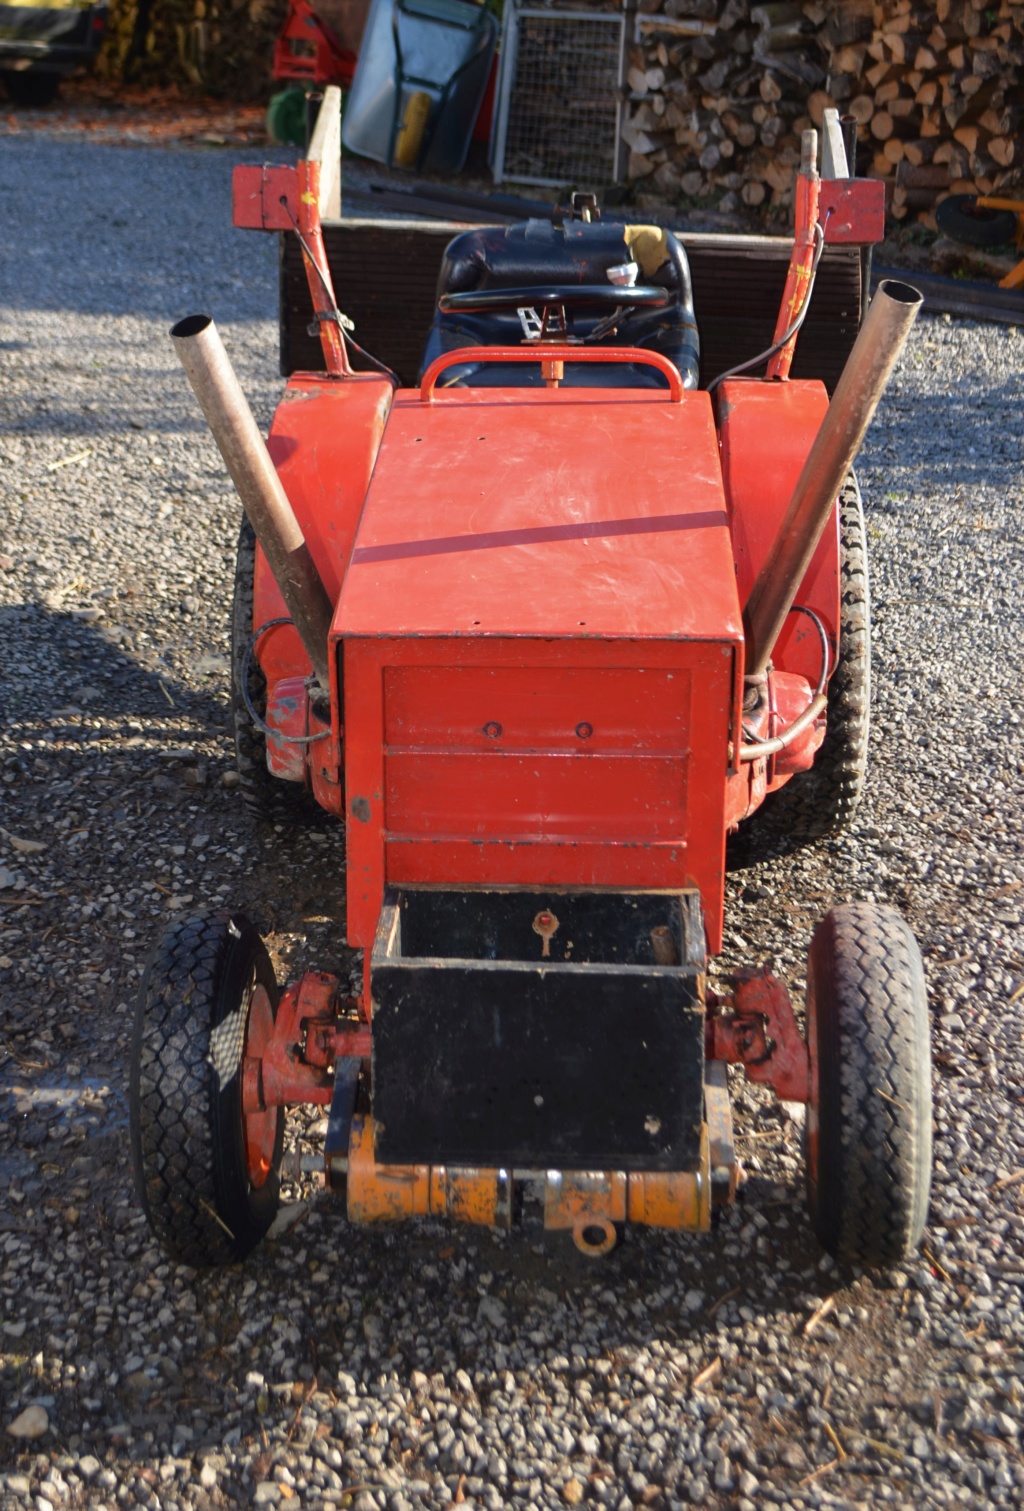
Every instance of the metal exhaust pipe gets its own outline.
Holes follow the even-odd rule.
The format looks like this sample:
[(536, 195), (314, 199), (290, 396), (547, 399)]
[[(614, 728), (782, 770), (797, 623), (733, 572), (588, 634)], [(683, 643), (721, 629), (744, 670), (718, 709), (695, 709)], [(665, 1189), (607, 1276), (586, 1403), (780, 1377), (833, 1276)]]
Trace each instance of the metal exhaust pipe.
[(820, 428), (802, 470), (773, 546), (756, 578), (745, 609), (747, 677), (762, 676), (836, 500), (923, 301), (919, 290), (894, 279), (880, 283)]
[(200, 314), (184, 318), (169, 333), (264, 553), (322, 689), (330, 688), (328, 646), (333, 607), (256, 422), (232, 367), (212, 317)]

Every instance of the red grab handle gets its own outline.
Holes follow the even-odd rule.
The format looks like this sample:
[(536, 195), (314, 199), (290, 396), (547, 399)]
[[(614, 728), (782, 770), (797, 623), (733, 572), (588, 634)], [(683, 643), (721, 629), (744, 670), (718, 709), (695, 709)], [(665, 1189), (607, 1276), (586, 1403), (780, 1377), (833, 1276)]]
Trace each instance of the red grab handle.
[(669, 383), (669, 402), (678, 403), (682, 401), (684, 390), (682, 379), (676, 366), (663, 355), (639, 348), (591, 347), (560, 345), (545, 342), (523, 347), (465, 347), (440, 355), (427, 369), (420, 386), (420, 398), (428, 403), (433, 400), (437, 378), (448, 367), (468, 362), (533, 362), (552, 361), (575, 362), (640, 363), (653, 367), (667, 378)]

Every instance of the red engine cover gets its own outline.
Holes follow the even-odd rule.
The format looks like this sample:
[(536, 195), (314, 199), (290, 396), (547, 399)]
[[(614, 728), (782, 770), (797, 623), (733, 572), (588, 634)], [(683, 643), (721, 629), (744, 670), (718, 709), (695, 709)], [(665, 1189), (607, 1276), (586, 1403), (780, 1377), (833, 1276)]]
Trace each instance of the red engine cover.
[(693, 392), (676, 405), (660, 392), (563, 390), (448, 390), (426, 405), (417, 394), (397, 394), (372, 480), (331, 634), (344, 652), (349, 943), (370, 946), (386, 882), (586, 887), (700, 887), (712, 949), (720, 948), (724, 852), (724, 781), (741, 674), (742, 634), (715, 430), (708, 395)]

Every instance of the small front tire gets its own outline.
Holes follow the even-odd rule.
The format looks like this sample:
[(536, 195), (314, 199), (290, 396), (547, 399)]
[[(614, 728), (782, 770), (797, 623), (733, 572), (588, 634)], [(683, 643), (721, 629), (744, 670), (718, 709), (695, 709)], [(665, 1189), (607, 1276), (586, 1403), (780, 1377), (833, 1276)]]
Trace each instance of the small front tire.
[(155, 1235), (174, 1259), (197, 1267), (228, 1264), (245, 1258), (265, 1235), (278, 1211), (284, 1108), (246, 1115), (243, 1105), (243, 1060), (261, 1049), (272, 1032), (278, 1005), (278, 990), (271, 963), (257, 929), (243, 915), (223, 913), (179, 921), (168, 931), (145, 973), (137, 1006), (130, 1078), (130, 1119), (132, 1160), (138, 1196)]
[(920, 951), (907, 923), (892, 909), (866, 903), (852, 903), (833, 908), (817, 926), (808, 961), (807, 1018), (811, 1068), (811, 1097), (807, 1112), (806, 1139), (808, 1203), (815, 1232), (826, 1251), (842, 1262), (871, 1268), (906, 1261), (921, 1241), (928, 1208), (932, 1160), (931, 1064), (926, 990)]

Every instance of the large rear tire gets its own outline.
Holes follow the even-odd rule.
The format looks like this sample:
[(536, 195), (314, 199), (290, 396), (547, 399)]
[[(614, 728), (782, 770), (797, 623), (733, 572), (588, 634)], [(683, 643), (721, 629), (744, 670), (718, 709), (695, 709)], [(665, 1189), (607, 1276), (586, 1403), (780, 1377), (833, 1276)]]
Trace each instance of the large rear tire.
[(810, 770), (794, 774), (782, 789), (771, 794), (728, 841), (729, 869), (739, 868), (776, 855), (786, 854), (817, 839), (843, 831), (855, 814), (861, 798), (867, 770), (870, 727), (870, 602), (866, 537), (862, 499), (856, 477), (851, 473), (839, 495), (841, 589), (838, 663), (828, 685), (825, 738)]
[(891, 908), (855, 902), (832, 909), (819, 924), (813, 939), (808, 962), (807, 1019), (811, 1066), (811, 1097), (807, 1112), (806, 1139), (808, 1205), (814, 1227), (823, 1248), (841, 1262), (869, 1267), (896, 1264), (908, 1258), (920, 1243), (928, 1211), (932, 1158), (931, 1066), (926, 988), (919, 948), (906, 922)]
[(138, 1196), (155, 1235), (174, 1259), (195, 1266), (223, 1265), (244, 1259), (265, 1235), (278, 1209), (284, 1122), (283, 1108), (247, 1115), (243, 1109), (242, 1070), (245, 1054), (259, 1052), (272, 1031), (278, 1005), (278, 990), (271, 963), (257, 929), (243, 915), (222, 914), (181, 920), (168, 931), (145, 973), (137, 1006), (130, 1076), (130, 1120), (132, 1159)]

